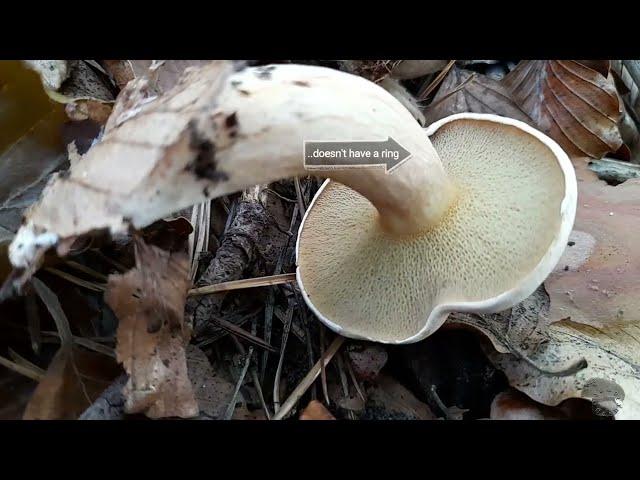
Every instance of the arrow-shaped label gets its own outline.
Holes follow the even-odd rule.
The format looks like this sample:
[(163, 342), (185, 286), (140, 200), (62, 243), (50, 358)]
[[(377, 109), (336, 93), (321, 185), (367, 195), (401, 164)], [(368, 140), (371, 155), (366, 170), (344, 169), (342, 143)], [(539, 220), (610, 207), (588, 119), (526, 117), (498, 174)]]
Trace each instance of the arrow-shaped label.
[(396, 142), (393, 138), (389, 137), (386, 141), (304, 141), (304, 164), (306, 170), (363, 168), (384, 166), (386, 173), (391, 173), (399, 166), (411, 157), (411, 153)]

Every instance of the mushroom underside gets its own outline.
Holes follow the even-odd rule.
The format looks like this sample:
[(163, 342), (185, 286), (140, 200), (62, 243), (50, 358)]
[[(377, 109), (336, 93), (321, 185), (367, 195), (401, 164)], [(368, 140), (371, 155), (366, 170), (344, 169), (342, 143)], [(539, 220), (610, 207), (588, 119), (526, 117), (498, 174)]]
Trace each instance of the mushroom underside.
[(410, 238), (391, 235), (381, 229), (377, 210), (360, 194), (334, 181), (327, 181), (314, 200), (301, 228), (298, 246), (298, 278), (308, 304), (326, 324), (343, 335), (389, 343), (416, 341), (427, 336), (441, 326), (450, 311), (470, 309), (488, 311), (505, 308), (504, 294), (509, 292), (511, 305), (521, 300), (534, 290), (555, 265), (560, 254), (549, 255), (551, 250), (558, 250), (566, 191), (564, 173), (556, 153), (543, 141), (515, 126), (488, 121), (458, 119), (441, 125), (431, 136), (431, 140), (457, 190), (456, 200), (440, 223)]

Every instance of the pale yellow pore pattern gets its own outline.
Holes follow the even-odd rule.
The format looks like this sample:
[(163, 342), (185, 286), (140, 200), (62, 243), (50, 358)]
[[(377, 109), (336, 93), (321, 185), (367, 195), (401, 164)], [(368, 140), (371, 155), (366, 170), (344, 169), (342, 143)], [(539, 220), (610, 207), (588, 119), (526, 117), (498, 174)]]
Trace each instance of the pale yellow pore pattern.
[(300, 239), (299, 262), (301, 280), (310, 301), (330, 321), (355, 335), (393, 342), (411, 337), (421, 329), (435, 305), (487, 300), (515, 287), (524, 276), (534, 269), (549, 247), (559, 227), (561, 203), (564, 195), (564, 175), (550, 149), (534, 137), (512, 126), (469, 120), (459, 120), (443, 126), (430, 138), (448, 173), (458, 188), (457, 200), (441, 223), (420, 235), (409, 238), (394, 238), (380, 231), (376, 209), (360, 194), (336, 182), (329, 183), (316, 201), (306, 220)]

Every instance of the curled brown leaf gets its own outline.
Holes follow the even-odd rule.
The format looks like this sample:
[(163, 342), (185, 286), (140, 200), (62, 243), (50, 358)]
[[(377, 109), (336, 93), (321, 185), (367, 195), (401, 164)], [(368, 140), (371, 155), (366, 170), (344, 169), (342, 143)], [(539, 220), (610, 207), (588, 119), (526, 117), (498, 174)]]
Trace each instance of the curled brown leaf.
[(189, 262), (186, 254), (180, 253), (171, 254), (156, 247), (150, 246), (138, 239), (136, 243), (136, 267), (125, 274), (110, 276), (105, 298), (119, 319), (117, 357), (129, 374), (129, 379), (124, 389), (126, 402), (125, 407), (127, 413), (144, 413), (151, 418), (172, 417), (195, 417), (199, 410), (187, 372), (185, 349), (190, 337), (190, 330), (184, 323), (184, 307), (189, 286), (188, 271)]
[(607, 75), (603, 75), (605, 64), (598, 62), (581, 63), (575, 60), (532, 60), (520, 62), (513, 71), (508, 74), (502, 82), (510, 93), (513, 99), (532, 119), (538, 128), (557, 141), (570, 156), (588, 156), (594, 158), (600, 158), (608, 152), (616, 152), (623, 144), (618, 125), (622, 112), (612, 75), (608, 74), (609, 62), (605, 61)]
[(425, 118), (427, 125), (452, 114), (467, 112), (480, 113), (491, 113), (520, 120), (531, 124), (532, 122), (528, 115), (513, 101), (508, 90), (499, 82), (481, 74), (453, 67), (446, 76), (432, 102), (425, 111)]

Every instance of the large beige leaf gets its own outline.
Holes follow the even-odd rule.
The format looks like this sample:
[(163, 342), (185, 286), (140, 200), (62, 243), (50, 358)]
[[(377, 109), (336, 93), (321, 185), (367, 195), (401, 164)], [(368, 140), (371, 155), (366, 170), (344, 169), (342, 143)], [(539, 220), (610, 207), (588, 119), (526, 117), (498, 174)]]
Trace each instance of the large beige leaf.
[(602, 388), (593, 388), (605, 384), (615, 395), (616, 404), (606, 406), (617, 419), (640, 419), (640, 345), (638, 341), (640, 334), (636, 325), (612, 325), (602, 329), (598, 329), (566, 320), (550, 324), (549, 311), (549, 298), (542, 286), (535, 293), (511, 310), (500, 314), (484, 315), (454, 314), (448, 322), (453, 325), (466, 325), (482, 331), (494, 345), (486, 349), (489, 357), (494, 364), (505, 373), (511, 385), (536, 401), (549, 406), (557, 406), (565, 400), (573, 398), (583, 398), (594, 401), (596, 409), (606, 399)]
[(171, 417), (192, 417), (198, 414), (199, 409), (187, 372), (185, 348), (190, 338), (190, 330), (184, 323), (184, 307), (190, 282), (188, 278), (188, 256), (180, 253), (171, 254), (156, 247), (146, 245), (142, 240), (136, 239), (136, 267), (123, 275), (110, 275), (104, 299), (114, 311), (119, 320), (117, 336), (117, 357), (129, 374), (129, 378), (123, 392), (126, 400), (125, 409), (127, 413), (143, 413), (152, 418)]
[(512, 99), (508, 90), (499, 82), (481, 74), (458, 68), (454, 66), (446, 76), (432, 102), (424, 112), (426, 124), (430, 124), (440, 119), (453, 114), (465, 112), (482, 113), (491, 113), (520, 120), (533, 125), (532, 120)]
[[(593, 386), (598, 384), (613, 385), (609, 392), (615, 395), (616, 405), (608, 410), (618, 419), (640, 419), (640, 336), (640, 330), (637, 325), (615, 326), (598, 329), (568, 321), (561, 321), (551, 325), (548, 331), (549, 339), (529, 356), (530, 363), (510, 354), (490, 353), (490, 357), (496, 366), (504, 371), (511, 385), (525, 393), (538, 402), (554, 406), (569, 398), (586, 398), (594, 401), (597, 408), (604, 399), (602, 393), (598, 395), (593, 393)], [(587, 367), (571, 375), (553, 375), (539, 370), (555, 368), (558, 363), (569, 363), (582, 358), (586, 363)]]
[(629, 180), (617, 186), (609, 186), (589, 170), (587, 160), (577, 157), (574, 161), (578, 180), (579, 203), (575, 225), (568, 246), (554, 271), (536, 293), (509, 311), (493, 315), (454, 315), (452, 321), (472, 326), (482, 331), (489, 337), (497, 351), (490, 354), (495, 364), (505, 372), (512, 385), (526, 393), (535, 400), (548, 405), (556, 405), (565, 399), (577, 397), (593, 398), (588, 388), (593, 382), (610, 381), (622, 389), (621, 405), (616, 418), (640, 418), (640, 295), (640, 249), (636, 240), (640, 237), (640, 179)]
[(616, 152), (623, 143), (618, 126), (622, 110), (619, 101), (612, 76), (601, 73), (608, 70), (608, 61), (605, 70), (602, 62), (585, 62), (587, 65), (574, 60), (536, 60), (534, 61), (521, 61), (512, 72), (508, 74), (502, 82), (509, 91), (515, 101), (533, 120), (538, 128), (558, 142), (569, 155), (599, 158), (610, 152)]

